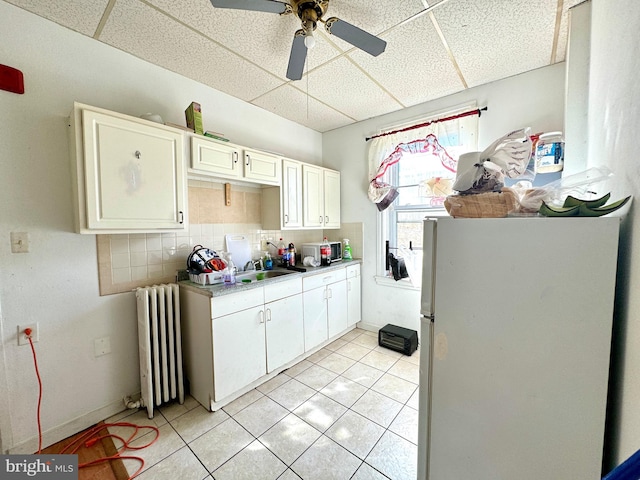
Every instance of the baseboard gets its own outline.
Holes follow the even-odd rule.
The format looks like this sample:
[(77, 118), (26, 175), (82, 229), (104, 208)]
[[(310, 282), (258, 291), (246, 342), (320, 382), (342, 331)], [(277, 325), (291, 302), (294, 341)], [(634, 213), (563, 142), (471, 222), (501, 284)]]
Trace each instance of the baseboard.
[(361, 329), (377, 333), (384, 325), (380, 326), (379, 325), (371, 324), (361, 321), (362, 322), (358, 322), (357, 327)]
[[(122, 400), (118, 400), (98, 409), (76, 418), (64, 424), (52, 428), (43, 433), (42, 444), (43, 449), (69, 437), (88, 428), (97, 423), (122, 411), (126, 408)], [(31, 454), (37, 452), (38, 448), (38, 440), (37, 436), (29, 439), (8, 449), (8, 454)]]

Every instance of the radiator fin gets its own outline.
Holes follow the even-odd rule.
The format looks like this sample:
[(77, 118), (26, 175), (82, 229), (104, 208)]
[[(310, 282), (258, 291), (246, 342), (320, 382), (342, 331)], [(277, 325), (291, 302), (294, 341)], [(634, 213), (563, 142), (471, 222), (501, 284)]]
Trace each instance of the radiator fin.
[(153, 407), (177, 399), (180, 404), (184, 403), (184, 388), (182, 358), (180, 318), (179, 288), (177, 284), (164, 284), (136, 289), (138, 324), (141, 394), (143, 403), (147, 408), (148, 417), (153, 418)]

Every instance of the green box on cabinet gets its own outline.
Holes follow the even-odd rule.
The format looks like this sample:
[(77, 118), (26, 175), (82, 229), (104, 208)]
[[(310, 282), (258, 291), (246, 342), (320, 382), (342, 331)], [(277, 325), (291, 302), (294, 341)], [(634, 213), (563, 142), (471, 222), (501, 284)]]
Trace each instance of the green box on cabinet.
[(199, 103), (192, 102), (189, 106), (185, 111), (187, 127), (193, 130), (197, 134), (201, 135), (204, 133), (202, 119), (201, 111), (201, 107)]

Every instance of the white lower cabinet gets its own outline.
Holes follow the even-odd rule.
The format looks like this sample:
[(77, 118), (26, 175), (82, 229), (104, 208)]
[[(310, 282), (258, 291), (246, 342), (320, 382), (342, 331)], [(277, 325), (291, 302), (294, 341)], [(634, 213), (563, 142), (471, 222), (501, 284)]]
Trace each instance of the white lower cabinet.
[(354, 325), (361, 320), (361, 284), (360, 267), (359, 263), (354, 265), (351, 265), (346, 268), (347, 282), (347, 323), (349, 327)]
[(327, 312), (328, 334), (330, 338), (338, 334), (346, 329), (348, 325), (347, 316), (348, 312), (347, 307), (347, 280), (342, 280), (327, 286)]
[(360, 280), (358, 275), (347, 278), (347, 268), (340, 268), (313, 275), (301, 276), (271, 283), (267, 281), (262, 286), (213, 297), (204, 290), (180, 288), (180, 296), (184, 363), (191, 395), (210, 410), (216, 410), (241, 395), (264, 379), (277, 374), (279, 370), (311, 353), (324, 342), (348, 330), (351, 321), (349, 315), (350, 288), (350, 281)]
[(214, 385), (214, 400), (219, 401), (263, 376), (266, 372), (265, 318), (263, 305), (212, 319), (213, 345)]
[(326, 287), (321, 287), (309, 290), (305, 290), (303, 294), (304, 314), (304, 341), (305, 351), (309, 351), (328, 339), (327, 316)]
[(268, 285), (264, 287), (266, 330), (266, 373), (270, 373), (304, 353), (303, 303), (302, 296), (302, 279), (298, 278)]
[(333, 336), (347, 329), (347, 296), (346, 275), (345, 268), (310, 276), (303, 278), (304, 325), (305, 331), (305, 351), (312, 349)]
[(302, 294), (299, 293), (265, 305), (266, 331), (266, 372), (270, 373), (304, 353), (304, 333), (302, 317)]

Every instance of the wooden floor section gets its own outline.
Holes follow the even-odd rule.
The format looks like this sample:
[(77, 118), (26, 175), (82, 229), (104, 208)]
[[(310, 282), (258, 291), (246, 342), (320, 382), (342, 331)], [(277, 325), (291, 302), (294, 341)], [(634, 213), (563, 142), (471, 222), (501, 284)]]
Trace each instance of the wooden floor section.
[[(129, 476), (123, 463), (120, 459), (111, 461), (79, 469), (78, 480), (128, 480)], [(90, 447), (83, 446), (76, 452), (78, 455), (78, 464), (82, 464), (97, 459), (113, 455), (118, 452), (111, 438), (104, 438)], [(86, 430), (42, 450), (42, 453), (56, 454), (60, 452), (68, 445), (86, 433)], [(109, 431), (105, 428), (96, 436), (107, 435)], [(102, 421), (97, 425), (103, 425)]]

